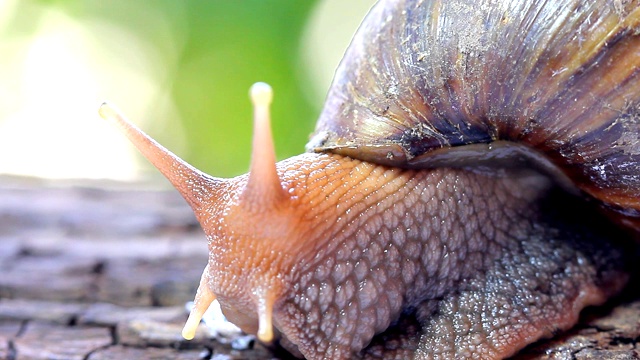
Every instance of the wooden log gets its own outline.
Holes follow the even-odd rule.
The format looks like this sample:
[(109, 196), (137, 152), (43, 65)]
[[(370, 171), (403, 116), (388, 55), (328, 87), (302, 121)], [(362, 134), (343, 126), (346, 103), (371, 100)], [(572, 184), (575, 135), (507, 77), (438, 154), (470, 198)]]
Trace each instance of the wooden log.
[[(192, 299), (207, 258), (206, 240), (190, 210), (178, 194), (172, 191), (152, 190), (145, 186), (107, 182), (53, 183), (29, 179), (0, 177), (0, 359), (80, 359), (101, 360), (130, 358), (145, 359), (203, 359), (218, 355), (231, 359), (275, 359), (287, 357), (271, 354), (259, 344), (246, 351), (233, 350), (230, 339), (210, 339), (203, 328), (194, 342), (187, 342), (179, 337), (179, 331), (186, 317), (184, 302)], [(640, 359), (640, 282), (636, 279), (622, 296), (601, 308), (587, 310), (575, 328), (550, 340), (531, 345), (513, 359)]]

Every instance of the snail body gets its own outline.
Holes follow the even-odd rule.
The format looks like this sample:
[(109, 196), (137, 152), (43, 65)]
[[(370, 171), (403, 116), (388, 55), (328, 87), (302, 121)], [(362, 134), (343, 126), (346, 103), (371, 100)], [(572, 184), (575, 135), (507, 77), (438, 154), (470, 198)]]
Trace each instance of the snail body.
[(251, 95), (255, 105), (254, 145), (250, 173), (229, 180), (204, 175), (166, 150), (105, 105), (100, 113), (121, 127), (143, 154), (169, 179), (191, 205), (209, 240), (210, 254), (183, 336), (190, 338), (207, 306), (216, 298), (228, 319), (265, 342), (277, 341), (295, 355), (309, 359), (506, 358), (533, 341), (574, 325), (582, 307), (601, 303), (621, 289), (626, 281), (625, 254), (617, 243), (640, 232), (640, 7), (637, 2), (602, 2), (579, 0), (565, 2), (392, 0), (379, 2), (365, 19), (339, 67), (307, 153), (276, 163), (269, 127), (270, 89), (262, 83), (253, 87)]

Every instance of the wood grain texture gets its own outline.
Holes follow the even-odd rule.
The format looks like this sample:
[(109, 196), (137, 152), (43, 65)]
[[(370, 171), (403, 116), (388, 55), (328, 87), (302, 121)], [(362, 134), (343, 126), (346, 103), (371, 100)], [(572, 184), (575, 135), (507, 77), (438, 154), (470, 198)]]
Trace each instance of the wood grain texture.
[[(145, 359), (205, 359), (224, 354), (231, 359), (285, 359), (259, 345), (248, 351), (233, 350), (229, 344), (232, 339), (211, 339), (201, 336), (192, 342), (181, 341), (179, 334), (186, 315), (182, 304), (191, 299), (207, 256), (206, 242), (189, 208), (175, 192), (144, 189), (138, 186), (99, 182), (79, 183), (53, 183), (21, 178), (0, 178), (0, 332), (0, 359), (60, 357), (98, 359), (134, 358)], [(578, 325), (560, 337), (528, 347), (514, 359), (590, 359), (599, 358), (628, 359), (637, 358), (640, 351), (640, 284), (636, 281), (629, 285), (626, 292), (605, 307), (586, 311)], [(46, 328), (55, 340), (50, 345), (34, 334)], [(173, 332), (174, 340), (166, 339)]]

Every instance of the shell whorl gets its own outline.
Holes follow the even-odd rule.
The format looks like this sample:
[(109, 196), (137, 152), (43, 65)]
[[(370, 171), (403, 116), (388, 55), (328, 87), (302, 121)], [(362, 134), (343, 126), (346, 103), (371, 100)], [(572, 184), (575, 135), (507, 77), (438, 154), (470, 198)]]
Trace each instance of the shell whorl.
[(640, 213), (640, 2), (582, 0), (562, 1), (425, 1), (380, 1), (365, 19), (338, 69), (314, 135), (307, 147), (309, 151), (331, 151), (384, 164), (405, 167), (429, 167), (429, 157), (442, 148), (473, 144), (486, 144), (499, 140), (520, 143), (537, 150), (559, 167), (579, 188), (613, 207), (633, 215)]

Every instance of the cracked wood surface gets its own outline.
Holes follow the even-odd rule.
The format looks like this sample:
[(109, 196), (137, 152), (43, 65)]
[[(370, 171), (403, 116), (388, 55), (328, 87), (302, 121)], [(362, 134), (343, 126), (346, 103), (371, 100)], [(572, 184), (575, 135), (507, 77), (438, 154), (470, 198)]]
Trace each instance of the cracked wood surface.
[[(187, 315), (184, 304), (192, 299), (207, 258), (206, 240), (190, 210), (179, 195), (173, 191), (151, 190), (144, 186), (102, 182), (46, 182), (32, 179), (0, 177), (0, 359), (82, 359), (96, 360), (121, 359), (285, 359), (285, 355), (273, 353), (258, 343), (248, 350), (235, 350), (231, 338), (211, 338), (203, 327), (193, 341), (184, 341), (179, 334)], [(575, 328), (551, 340), (532, 345), (513, 359), (640, 359), (640, 282), (635, 280), (623, 295), (601, 308), (587, 310)]]

